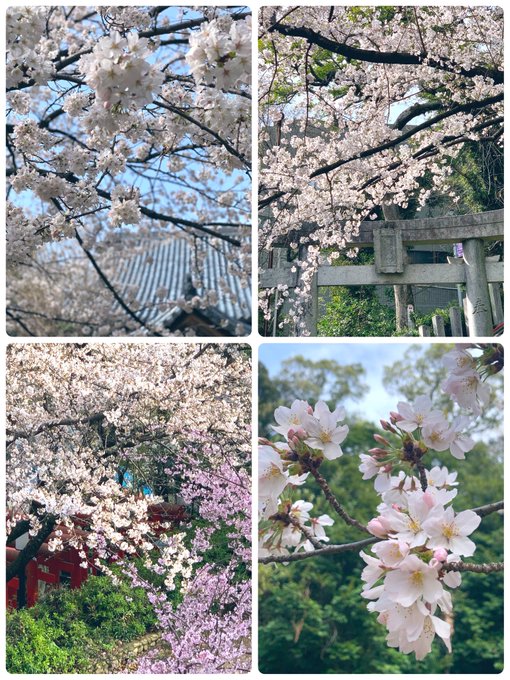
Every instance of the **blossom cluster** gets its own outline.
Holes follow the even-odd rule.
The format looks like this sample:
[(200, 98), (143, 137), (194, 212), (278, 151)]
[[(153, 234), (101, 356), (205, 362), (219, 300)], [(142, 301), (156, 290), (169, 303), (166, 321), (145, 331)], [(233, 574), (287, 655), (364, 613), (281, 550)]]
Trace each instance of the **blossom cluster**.
[(189, 37), (190, 48), (186, 55), (186, 60), (196, 80), (225, 90), (250, 83), (251, 74), (251, 16), (234, 22), (231, 17), (222, 16), (203, 25), (200, 30)]
[(263, 439), (259, 448), (259, 514), (263, 521), (261, 527), (260, 547), (263, 554), (288, 554), (290, 548), (308, 550), (316, 549), (314, 542), (328, 542), (324, 527), (333, 525), (333, 519), (324, 514), (317, 518), (310, 516), (309, 511), (314, 507), (311, 503), (300, 500), (292, 503), (281, 498), (286, 488), (301, 485), (307, 480), (311, 466), (318, 467), (323, 459), (334, 460), (342, 455), (341, 444), (347, 436), (349, 426), (338, 423), (345, 417), (344, 408), (338, 407), (332, 411), (322, 399), (313, 407), (303, 400), (295, 400), (290, 407), (281, 406), (276, 409), (274, 415), (277, 425), (272, 426), (275, 432), (285, 437), (285, 442), (272, 443)]
[(448, 505), (456, 494), (456, 490), (449, 490), (452, 476), (446, 468), (435, 468), (428, 479), (429, 484), (424, 491), (416, 478), (406, 479), (407, 485), (400, 486), (397, 499), (393, 489), (383, 493), (378, 517), (368, 523), (368, 529), (382, 540), (371, 547), (376, 557), (360, 553), (367, 565), (362, 574), (364, 585), (362, 596), (370, 600), (368, 610), (378, 612), (378, 621), (386, 626), (388, 631), (387, 642), (404, 653), (415, 652), (418, 661), (431, 651), (431, 645), (436, 634), (443, 639), (449, 650), (451, 625), (434, 614), (438, 608), (447, 618), (452, 616), (452, 602), (450, 592), (444, 587), (457, 588), (461, 582), (460, 573), (444, 570), (449, 563), (459, 561), (460, 557), (473, 555), (476, 546), (468, 536), (480, 525), (481, 517), (471, 510), (455, 513), (452, 507)]
[(151, 102), (155, 93), (164, 81), (164, 74), (146, 59), (151, 53), (148, 39), (139, 37), (138, 32), (132, 31), (124, 37), (117, 31), (112, 31), (109, 35), (100, 39), (90, 54), (85, 54), (80, 58), (79, 67), (85, 78), (86, 83), (94, 90), (97, 103), (105, 109), (115, 111), (141, 107)]

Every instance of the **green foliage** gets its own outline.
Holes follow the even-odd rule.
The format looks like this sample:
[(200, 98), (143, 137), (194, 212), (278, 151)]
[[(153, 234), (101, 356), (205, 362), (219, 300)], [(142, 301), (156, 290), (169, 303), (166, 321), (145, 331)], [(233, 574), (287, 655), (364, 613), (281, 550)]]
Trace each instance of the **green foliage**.
[(270, 379), (267, 370), (263, 364), (259, 363), (259, 432), (265, 436), (271, 436), (270, 424), (274, 423), (273, 414), (275, 408), (282, 404), (289, 405), (296, 398), (306, 399), (312, 402), (324, 397), (331, 407), (347, 398), (356, 399), (362, 396), (366, 388), (362, 380), (364, 369), (361, 364), (343, 364), (331, 359), (325, 359), (314, 361), (300, 355), (282, 361), (281, 370), (278, 375)]
[[(428, 314), (422, 315), (415, 313), (413, 315), (413, 321), (418, 328), (421, 325), (432, 327), (432, 320), (434, 316), (439, 316), (443, 319), (445, 327), (445, 332), (446, 336), (451, 336), (451, 327), (449, 313), (450, 308), (459, 308), (457, 303), (451, 302), (446, 308), (442, 309), (439, 308)], [(461, 319), (465, 315), (461, 309)]]
[(6, 636), (7, 640), (6, 653), (6, 664), (8, 672), (16, 674), (25, 673), (63, 673), (72, 672), (74, 665), (67, 650), (62, 648), (59, 644), (59, 631), (47, 626), (45, 619), (35, 619), (29, 610), (8, 612), (6, 624)]
[[(360, 577), (364, 564), (356, 551), (310, 559), (286, 565), (261, 565), (259, 571), (259, 669), (264, 673), (289, 674), (318, 673), (370, 673), (485, 674), (501, 672), (503, 659), (503, 576), (499, 573), (489, 575), (464, 573), (462, 586), (453, 592), (454, 616), (453, 653), (449, 654), (439, 639), (434, 642), (432, 653), (420, 662), (387, 646), (385, 629), (366, 608), (367, 602), (360, 597), (362, 584)], [(379, 499), (371, 483), (361, 479), (358, 454), (366, 452), (374, 445), (373, 433), (382, 431), (371, 423), (348, 417), (349, 434), (342, 446), (345, 455), (340, 459), (322, 463), (321, 472), (349, 514), (364, 522), (374, 516)], [(435, 453), (428, 463), (430, 467), (440, 464), (458, 472), (459, 494), (452, 504), (457, 512), (499, 500), (503, 497), (503, 470), (501, 442), (479, 442), (463, 461), (457, 461), (447, 452)], [(442, 354), (452, 347), (433, 344), (424, 352), (419, 346), (408, 351), (401, 361), (386, 369), (387, 384), (394, 390), (402, 390), (411, 395), (435, 390), (445, 375), (438, 368)], [(503, 523), (499, 513), (485, 517), (473, 537), (478, 547), (472, 560), (480, 563), (503, 560)], [(334, 514), (313, 479), (308, 481), (292, 495), (314, 503), (313, 515)], [(332, 544), (354, 541), (363, 538), (359, 531), (336, 518), (335, 524), (327, 530)], [(395, 405), (390, 401), (382, 405), (381, 418)], [(277, 390), (270, 391), (274, 400)]]
[[(230, 534), (233, 532), (231, 527), (220, 521), (210, 539), (211, 547), (203, 553), (203, 562), (210, 565), (214, 565), (216, 569), (220, 571), (230, 564), (234, 555), (231, 545)], [(242, 562), (237, 565), (234, 580), (237, 582), (246, 580), (251, 577), (251, 571), (247, 563)], [(194, 521), (194, 530), (200, 527), (210, 526), (209, 521), (198, 519)]]
[(35, 606), (26, 610), (7, 612), (7, 668), (10, 673), (58, 673), (85, 672), (91, 669), (100, 652), (113, 647), (119, 641), (125, 642), (141, 636), (156, 626), (156, 617), (148, 602), (145, 591), (140, 588), (133, 588), (128, 582), (122, 581), (116, 586), (107, 576), (91, 576), (78, 590), (56, 589), (41, 598)]
[(380, 302), (376, 295), (374, 287), (366, 286), (358, 287), (334, 287), (330, 300), (326, 303), (325, 312), (318, 321), (318, 335), (325, 337), (345, 337), (390, 336), (395, 333), (395, 312), (393, 308)]

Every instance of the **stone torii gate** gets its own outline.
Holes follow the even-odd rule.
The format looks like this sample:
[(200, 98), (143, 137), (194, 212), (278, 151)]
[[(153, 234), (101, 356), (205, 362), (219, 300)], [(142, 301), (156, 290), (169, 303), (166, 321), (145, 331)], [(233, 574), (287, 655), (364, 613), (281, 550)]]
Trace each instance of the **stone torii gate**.
[[(488, 212), (455, 216), (374, 222), (361, 222), (359, 234), (347, 243), (346, 247), (374, 247), (375, 265), (320, 266), (312, 281), (312, 292), (305, 319), (307, 331), (312, 335), (317, 335), (318, 287), (323, 286), (399, 285), (466, 284), (466, 314), (470, 337), (490, 337), (494, 325), (493, 312), (499, 301), (495, 286), (503, 281), (504, 263), (486, 261), (484, 250), (484, 241), (504, 240), (503, 209)], [(463, 258), (450, 264), (405, 264), (404, 247), (410, 245), (455, 244), (460, 242), (463, 247)], [(283, 284), (291, 288), (298, 286), (298, 272), (291, 272), (292, 263), (282, 262), (279, 266), (262, 271), (260, 277), (260, 288), (270, 288)]]

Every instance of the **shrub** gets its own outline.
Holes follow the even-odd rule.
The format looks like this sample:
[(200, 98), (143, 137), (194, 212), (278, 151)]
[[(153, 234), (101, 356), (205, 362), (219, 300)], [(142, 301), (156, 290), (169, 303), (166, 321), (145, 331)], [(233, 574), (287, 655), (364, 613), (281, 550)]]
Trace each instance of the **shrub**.
[(56, 640), (59, 636), (56, 629), (47, 626), (47, 622), (43, 619), (35, 619), (30, 610), (8, 612), (6, 626), (6, 665), (9, 673), (64, 673), (72, 671), (74, 666), (68, 650), (62, 648)]
[(54, 590), (41, 598), (35, 606), (27, 610), (9, 612), (7, 616), (7, 669), (13, 673), (50, 673), (85, 672), (91, 669), (100, 652), (113, 647), (117, 641), (128, 641), (141, 636), (155, 627), (156, 619), (147, 599), (146, 592), (139, 588), (132, 588), (126, 581), (116, 585), (106, 576), (91, 576), (80, 589), (73, 590), (63, 589)]

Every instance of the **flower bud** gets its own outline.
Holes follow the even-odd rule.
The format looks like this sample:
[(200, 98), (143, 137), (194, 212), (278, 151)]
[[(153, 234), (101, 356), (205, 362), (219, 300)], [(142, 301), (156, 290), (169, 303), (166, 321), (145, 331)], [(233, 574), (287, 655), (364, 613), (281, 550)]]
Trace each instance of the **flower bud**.
[(368, 522), (367, 527), (368, 531), (375, 536), (379, 538), (387, 538), (388, 532), (390, 527), (386, 519), (381, 516), (377, 516), (379, 517), (374, 518)]
[(441, 563), (446, 561), (448, 554), (447, 550), (444, 548), (437, 548), (434, 552), (434, 559)]
[(403, 420), (403, 416), (397, 412), (391, 411), (390, 414), (390, 419), (393, 424), (395, 424), (400, 421)]
[(387, 450), (375, 447), (367, 451), (372, 456), (376, 458), (380, 457), (384, 457), (388, 454)]
[(388, 421), (381, 419), (380, 422), (382, 428), (387, 431), (394, 433), (396, 433), (396, 431), (395, 429)]
[(433, 496), (427, 491), (425, 491), (423, 495), (423, 500), (429, 509), (433, 509), (432, 508), (435, 504)]
[(375, 441), (386, 446), (390, 446), (390, 442), (379, 434), (374, 434), (373, 437)]

